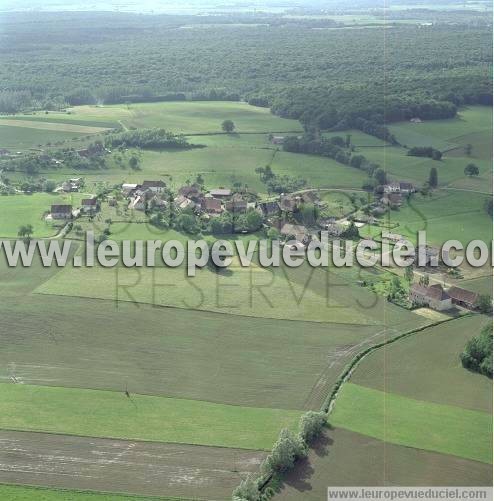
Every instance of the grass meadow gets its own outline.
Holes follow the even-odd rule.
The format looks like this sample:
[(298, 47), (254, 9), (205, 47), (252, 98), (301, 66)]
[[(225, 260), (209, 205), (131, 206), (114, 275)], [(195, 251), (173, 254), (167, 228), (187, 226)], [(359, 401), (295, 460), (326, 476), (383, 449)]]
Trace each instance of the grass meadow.
[(391, 443), (448, 454), (486, 463), (492, 463), (492, 415), (488, 413), (464, 409), (459, 407), (439, 404), (412, 399), (393, 393), (379, 391), (351, 383), (344, 383), (333, 411), (328, 419), (332, 425), (341, 427)]
[[(477, 315), (457, 319), (451, 322), (429, 328), (412, 336), (400, 340), (366, 356), (352, 374), (352, 383), (405, 396), (410, 398), (485, 412), (492, 412), (492, 381), (486, 377), (466, 370), (462, 367), (459, 356), (468, 340), (479, 332), (488, 321), (486, 317)], [(402, 364), (405, 357), (414, 361), (410, 364)]]
[(12, 501), (154, 501), (176, 501), (183, 500), (186, 498), (136, 496), (120, 494), (102, 493), (95, 492), (70, 490), (16, 485), (0, 484), (0, 498)]
[(17, 233), (20, 226), (30, 224), (33, 226), (33, 236), (39, 238), (52, 236), (57, 233), (58, 229), (65, 224), (64, 221), (59, 221), (47, 222), (44, 217), (50, 210), (52, 204), (72, 204), (73, 208), (77, 208), (82, 200), (85, 196), (81, 193), (60, 194), (38, 193), (31, 194), (19, 194), (0, 197), (0, 211), (2, 214), (2, 222), (0, 226), (0, 237), (7, 238), (13, 238), (17, 237)]
[(1, 401), (0, 428), (89, 436), (230, 447), (259, 450), (270, 449), (277, 438), (280, 429), (285, 427), (296, 429), (301, 411), (233, 406), (199, 401), (134, 394), (128, 399), (123, 392), (118, 392), (73, 388), (26, 385), (0, 384)]

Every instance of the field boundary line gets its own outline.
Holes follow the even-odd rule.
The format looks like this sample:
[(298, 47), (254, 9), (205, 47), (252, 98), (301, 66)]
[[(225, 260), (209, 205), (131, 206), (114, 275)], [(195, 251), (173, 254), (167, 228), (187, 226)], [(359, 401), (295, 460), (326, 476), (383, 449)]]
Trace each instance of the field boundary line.
[(349, 362), (328, 396), (320, 410), (326, 412), (329, 416), (334, 406), (342, 385), (350, 379), (353, 372), (360, 362), (364, 358), (371, 353), (385, 346), (393, 343), (405, 338), (424, 331), (429, 328), (435, 327), (440, 325), (460, 319), (473, 316), (473, 313), (468, 313), (458, 317), (454, 317), (439, 321), (423, 326), (411, 330), (372, 346), (357, 354), (355, 356), (352, 361)]
[(36, 429), (8, 428), (1, 427), (0, 432), (32, 433), (37, 434), (60, 436), (67, 436), (85, 439), (92, 439), (107, 440), (131, 442), (177, 445), (195, 447), (204, 447), (232, 450), (262, 452), (270, 452), (271, 449), (255, 449), (244, 447), (234, 447), (223, 445), (217, 445), (194, 443), (184, 442), (162, 441), (147, 439), (124, 438), (111, 436), (89, 435), (83, 435), (72, 433), (66, 433)]

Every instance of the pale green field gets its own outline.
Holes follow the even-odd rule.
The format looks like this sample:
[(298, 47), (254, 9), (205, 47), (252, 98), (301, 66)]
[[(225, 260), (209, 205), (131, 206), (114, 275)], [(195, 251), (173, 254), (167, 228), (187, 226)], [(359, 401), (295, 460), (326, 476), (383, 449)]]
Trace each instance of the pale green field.
[(8, 238), (16, 237), (20, 226), (30, 224), (33, 226), (34, 231), (33, 236), (41, 238), (51, 236), (57, 233), (58, 229), (66, 223), (63, 221), (57, 221), (53, 223), (45, 221), (43, 216), (49, 212), (52, 204), (72, 204), (74, 209), (78, 207), (82, 198), (86, 198), (82, 193), (60, 194), (36, 193), (30, 195), (19, 194), (0, 197), (0, 212), (2, 215), (2, 220), (0, 226), (0, 236)]
[[(488, 196), (470, 192), (447, 190), (435, 190), (431, 196), (425, 197), (418, 193), (408, 200), (405, 199), (399, 210), (393, 210), (383, 217), (383, 221), (400, 224), (393, 231), (409, 238), (412, 242), (416, 241), (417, 231), (423, 230), (427, 232), (427, 241), (434, 244), (441, 245), (448, 239), (459, 239), (465, 246), (470, 240), (479, 239), (489, 243), (492, 239), (492, 222), (490, 217), (484, 209), (484, 204)], [(376, 232), (381, 232), (376, 227)]]
[(453, 455), (487, 463), (492, 463), (492, 414), (446, 405), (442, 405), (408, 398), (392, 393), (387, 393), (346, 382), (341, 389), (333, 411), (329, 418), (330, 424), (396, 444)]
[(249, 449), (270, 449), (277, 438), (280, 429), (284, 427), (295, 428), (301, 413), (297, 411), (235, 406), (190, 400), (140, 395), (132, 395), (130, 399), (122, 392), (26, 385), (0, 384), (0, 427), (7, 429), (38, 431), (76, 435), (204, 445), (211, 445)]
[(174, 132), (187, 134), (202, 133), (221, 133), (221, 123), (228, 119), (235, 123), (237, 132), (278, 132), (301, 131), (302, 129), (298, 121), (279, 118), (271, 114), (269, 109), (251, 106), (245, 103), (235, 102), (215, 102), (198, 101), (194, 102), (168, 102), (110, 105), (102, 107), (90, 106), (79, 106), (71, 109), (71, 118), (87, 120), (121, 121), (125, 126), (143, 128), (161, 127)]
[(491, 133), (492, 129), (492, 108), (485, 106), (471, 106), (459, 111), (457, 118), (441, 120), (430, 120), (417, 124), (409, 122), (403, 122), (389, 125), (389, 129), (396, 137), (400, 143), (409, 147), (414, 146), (432, 146), (443, 151), (452, 148), (464, 145), (472, 141), (465, 141), (462, 137), (476, 133)]
[(81, 134), (76, 134), (73, 132), (58, 131), (51, 130), (30, 128), (26, 127), (15, 127), (4, 125), (0, 124), (0, 147), (12, 150), (14, 152), (19, 151), (23, 151), (40, 146), (44, 146), (48, 143), (54, 143), (60, 141), (69, 141)]
[[(304, 283), (297, 282), (284, 275), (284, 268), (276, 269), (265, 269), (255, 265), (248, 268), (241, 267), (237, 260), (223, 273), (214, 273), (206, 268), (197, 271), (196, 277), (187, 277), (185, 268), (144, 268), (136, 269), (121, 267), (104, 269), (99, 267), (89, 268), (67, 267), (36, 289), (36, 293), (98, 298), (125, 301), (134, 301), (171, 307), (193, 309), (248, 316), (322, 322), (333, 322), (364, 325), (370, 322), (364, 311), (354, 311), (334, 294), (326, 297), (322, 291), (314, 291)], [(312, 276), (305, 276), (306, 279), (312, 280)], [(315, 273), (325, 273), (319, 269)]]
[(82, 135), (85, 134), (95, 134), (103, 132), (108, 129), (101, 127), (97, 127), (85, 125), (81, 125), (72, 123), (63, 123), (55, 121), (53, 122), (36, 120), (22, 119), (17, 118), (17, 119), (4, 118), (0, 117), (0, 125), (5, 126), (35, 129), (43, 131), (66, 132)]

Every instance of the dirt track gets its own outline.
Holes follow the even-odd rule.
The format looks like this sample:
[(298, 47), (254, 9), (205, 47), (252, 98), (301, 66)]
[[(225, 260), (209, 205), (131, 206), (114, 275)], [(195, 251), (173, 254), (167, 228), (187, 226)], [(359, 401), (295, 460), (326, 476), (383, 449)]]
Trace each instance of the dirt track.
[(257, 470), (266, 453), (222, 448), (106, 439), (99, 439), (39, 433), (0, 431), (0, 482), (67, 488), (109, 491), (151, 495), (164, 495), (214, 499), (230, 498), (233, 489), (248, 472)]

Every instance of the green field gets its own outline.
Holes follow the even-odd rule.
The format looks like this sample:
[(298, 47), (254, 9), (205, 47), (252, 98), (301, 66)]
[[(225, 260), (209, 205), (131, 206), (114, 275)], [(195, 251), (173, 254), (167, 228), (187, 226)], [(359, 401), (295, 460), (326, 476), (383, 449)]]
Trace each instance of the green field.
[(319, 501), (327, 496), (327, 486), (425, 486), (492, 486), (492, 465), (455, 456), (393, 444), (337, 427), (326, 432), (310, 451), (308, 459), (300, 461), (293, 471), (288, 473), (279, 495), (273, 499)]
[(492, 414), (469, 410), (447, 405), (442, 405), (403, 397), (394, 393), (383, 392), (347, 382), (342, 388), (334, 409), (329, 419), (332, 424), (391, 443), (449, 454), (486, 463), (492, 463)]
[(52, 236), (57, 233), (58, 229), (66, 223), (63, 221), (46, 222), (44, 217), (50, 210), (52, 204), (72, 204), (74, 209), (80, 204), (81, 199), (86, 197), (82, 193), (60, 194), (35, 193), (30, 195), (24, 194), (19, 194), (0, 197), (0, 210), (2, 214), (2, 222), (0, 226), (0, 236), (4, 238), (10, 238), (17, 237), (17, 233), (21, 225), (32, 224), (34, 232), (32, 236), (40, 238)]
[(123, 392), (26, 385), (0, 384), (0, 427), (6, 429), (37, 431), (83, 436), (91, 436), (230, 447), (250, 449), (270, 449), (277, 438), (280, 429), (284, 427), (295, 429), (300, 415), (299, 411), (233, 406), (190, 400), (149, 396), (134, 394), (128, 399)]
[[(357, 384), (382, 391), (386, 391), (414, 399), (449, 405), (486, 412), (492, 412), (492, 381), (485, 377), (465, 370), (461, 365), (459, 356), (468, 340), (479, 332), (489, 319), (481, 316), (473, 316), (460, 319), (433, 327), (389, 345), (368, 355), (357, 367), (352, 376), (352, 381)], [(413, 359), (413, 364), (402, 364), (405, 358)]]
[(105, 493), (97, 493), (47, 488), (0, 484), (0, 498), (12, 501), (151, 501), (155, 500), (170, 501), (177, 501), (184, 498), (158, 497), (151, 497), (124, 495)]
[(223, 101), (213, 102), (199, 101), (189, 102), (171, 102), (141, 103), (125, 105), (89, 106), (79, 106), (70, 109), (70, 119), (95, 122), (108, 122), (121, 121), (124, 126), (143, 128), (161, 127), (174, 132), (187, 134), (202, 133), (222, 133), (221, 126), (222, 121), (229, 119), (235, 122), (237, 132), (277, 132), (302, 131), (299, 121), (284, 119), (271, 115), (269, 109), (256, 107), (244, 103)]
[(481, 158), (488, 152), (482, 149), (480, 152), (475, 148), (473, 134), (479, 137), (489, 135), (492, 129), (492, 108), (484, 106), (472, 106), (459, 111), (458, 116), (452, 119), (438, 120), (429, 120), (419, 124), (406, 122), (389, 125), (390, 130), (395, 136), (400, 143), (409, 147), (414, 146), (432, 146), (442, 151), (464, 146), (469, 143), (474, 144), (473, 157), (478, 156)]
[[(392, 225), (394, 232), (409, 238), (412, 242), (416, 241), (418, 231), (427, 231), (427, 241), (433, 244), (441, 245), (449, 239), (460, 240), (465, 246), (472, 240), (479, 239), (489, 243), (492, 239), (492, 226), (491, 219), (484, 209), (485, 203), (488, 198), (486, 195), (453, 190), (435, 190), (431, 196), (422, 196), (419, 192), (409, 199), (404, 199), (403, 203), (399, 210), (391, 211), (383, 217), (382, 221)], [(366, 227), (362, 231), (364, 232), (370, 228)], [(376, 227), (370, 229), (379, 231)]]
[(51, 130), (22, 127), (16, 127), (5, 125), (0, 122), (0, 134), (1, 148), (10, 149), (14, 151), (18, 150), (22, 151), (41, 146), (45, 146), (49, 143), (53, 144), (60, 141), (69, 141), (78, 136), (73, 132), (55, 131)]

